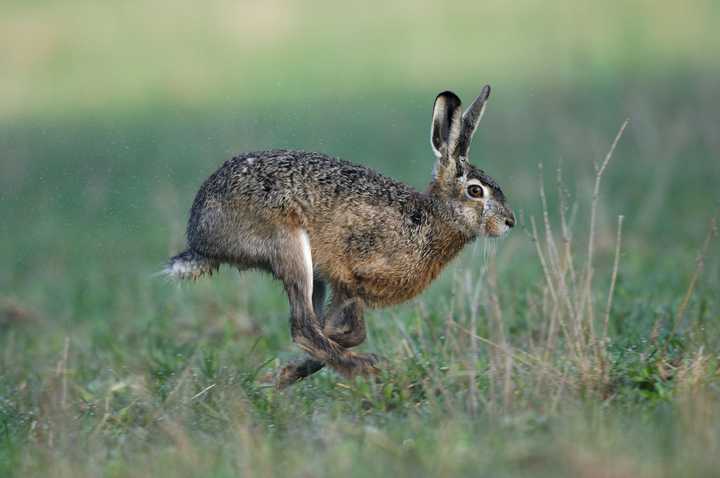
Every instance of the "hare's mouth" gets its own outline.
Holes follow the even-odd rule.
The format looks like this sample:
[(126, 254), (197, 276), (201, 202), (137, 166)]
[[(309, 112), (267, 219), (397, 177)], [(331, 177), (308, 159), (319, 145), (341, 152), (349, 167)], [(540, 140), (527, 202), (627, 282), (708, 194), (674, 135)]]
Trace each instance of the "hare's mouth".
[(509, 231), (510, 227), (503, 219), (499, 218), (494, 218), (487, 221), (485, 229), (486, 235), (489, 237), (501, 237)]

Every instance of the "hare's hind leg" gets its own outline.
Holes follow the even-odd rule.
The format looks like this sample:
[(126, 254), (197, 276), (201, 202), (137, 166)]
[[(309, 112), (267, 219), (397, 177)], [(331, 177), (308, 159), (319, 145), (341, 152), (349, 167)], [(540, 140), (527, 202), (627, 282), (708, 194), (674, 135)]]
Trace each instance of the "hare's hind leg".
[[(277, 378), (276, 384), (279, 388), (283, 388), (307, 377), (323, 369), (326, 364), (312, 358), (307, 357), (288, 364), (281, 370)], [(312, 302), (316, 318), (321, 325), (324, 324), (324, 311), (326, 296), (326, 282), (317, 274), (314, 275), (313, 285)]]
[[(323, 333), (331, 340), (346, 348), (357, 346), (366, 339), (366, 329), (363, 314), (364, 305), (361, 299), (355, 298), (348, 299), (343, 295), (334, 292), (332, 305), (324, 321)], [(300, 361), (290, 363), (283, 368), (278, 377), (277, 385), (281, 388), (301, 380), (315, 373), (323, 368), (325, 364), (313, 358), (307, 358)], [(353, 354), (366, 360), (375, 362), (374, 356)], [(313, 299), (316, 299), (317, 289), (313, 290)], [(316, 314), (319, 307), (315, 306)]]
[(278, 238), (276, 252), (271, 261), (272, 271), (284, 284), (290, 304), (291, 312), (291, 331), (294, 342), (314, 359), (319, 362), (328, 364), (345, 376), (360, 374), (376, 373), (374, 357), (351, 353), (325, 335), (313, 308), (313, 267), (308, 235), (304, 230), (298, 229)]

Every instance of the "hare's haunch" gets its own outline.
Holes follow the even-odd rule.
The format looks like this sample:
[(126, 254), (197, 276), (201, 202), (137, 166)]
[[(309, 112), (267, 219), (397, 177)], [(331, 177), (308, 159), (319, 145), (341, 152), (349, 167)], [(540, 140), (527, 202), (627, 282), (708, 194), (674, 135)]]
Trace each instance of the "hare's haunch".
[[(241, 270), (253, 268), (266, 270), (283, 282), (290, 303), (292, 338), (311, 358), (287, 366), (280, 374), (278, 385), (288, 385), (313, 373), (327, 364), (346, 376), (376, 372), (376, 357), (347, 350), (365, 341), (366, 332), (363, 314), (365, 307), (380, 307), (401, 303), (419, 294), (466, 244), (479, 236), (500, 236), (514, 225), (515, 219), (497, 182), (468, 162), (469, 144), (483, 113), (491, 89), (487, 85), (463, 115), (459, 98), (449, 91), (437, 96), (432, 114), (431, 145), (437, 159), (428, 191), (421, 192), (372, 170), (317, 153), (283, 150), (244, 153), (224, 163), (201, 187), (192, 206), (187, 231), (188, 249), (170, 260), (165, 272), (175, 278), (197, 278), (227, 263)], [(332, 287), (332, 298), (325, 312), (326, 283)]]

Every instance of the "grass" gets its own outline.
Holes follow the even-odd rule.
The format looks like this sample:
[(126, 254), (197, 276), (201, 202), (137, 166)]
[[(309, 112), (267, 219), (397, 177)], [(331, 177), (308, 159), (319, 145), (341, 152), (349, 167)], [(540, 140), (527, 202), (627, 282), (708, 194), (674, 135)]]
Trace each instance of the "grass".
[[(160, 3), (103, 6), (68, 0), (58, 4), (7, 2), (1, 7), (0, 76), (0, 362), (0, 476), (584, 476), (713, 476), (718, 468), (720, 265), (716, 240), (720, 144), (717, 109), (716, 7), (711, 1), (649, 7), (643, 2), (591, 6), (580, 12), (568, 2), (524, 3), (509, 10), (498, 2), (457, 5), (457, 11), (435, 4), (352, 11), (324, 2), (320, 14), (290, 2), (213, 3), (201, 12), (182, 2), (171, 9)], [(322, 151), (367, 165), (424, 189), (433, 163), (427, 139), (431, 99), (441, 89), (454, 88), (467, 103), (485, 81), (493, 84), (493, 96), (470, 156), (500, 183), (520, 219), (519, 227), (501, 241), (480, 241), (462, 254), (424, 294), (407, 304), (368, 313), (369, 339), (362, 349), (383, 354), (391, 364), (377, 381), (343, 379), (327, 369), (283, 392), (268, 386), (267, 377), (299, 352), (290, 344), (287, 303), (280, 286), (265, 275), (224, 270), (210, 280), (178, 285), (153, 278), (168, 256), (182, 249), (185, 216), (198, 186), (221, 162), (237, 152), (278, 146)], [(614, 146), (613, 140), (625, 118), (631, 120)]]

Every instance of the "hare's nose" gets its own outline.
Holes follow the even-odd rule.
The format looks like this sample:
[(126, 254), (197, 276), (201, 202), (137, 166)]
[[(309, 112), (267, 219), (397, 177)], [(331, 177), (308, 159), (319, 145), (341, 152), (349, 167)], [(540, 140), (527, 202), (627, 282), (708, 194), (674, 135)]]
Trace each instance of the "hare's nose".
[(514, 227), (515, 223), (515, 217), (513, 213), (511, 212), (509, 217), (505, 220), (505, 224), (510, 228)]

